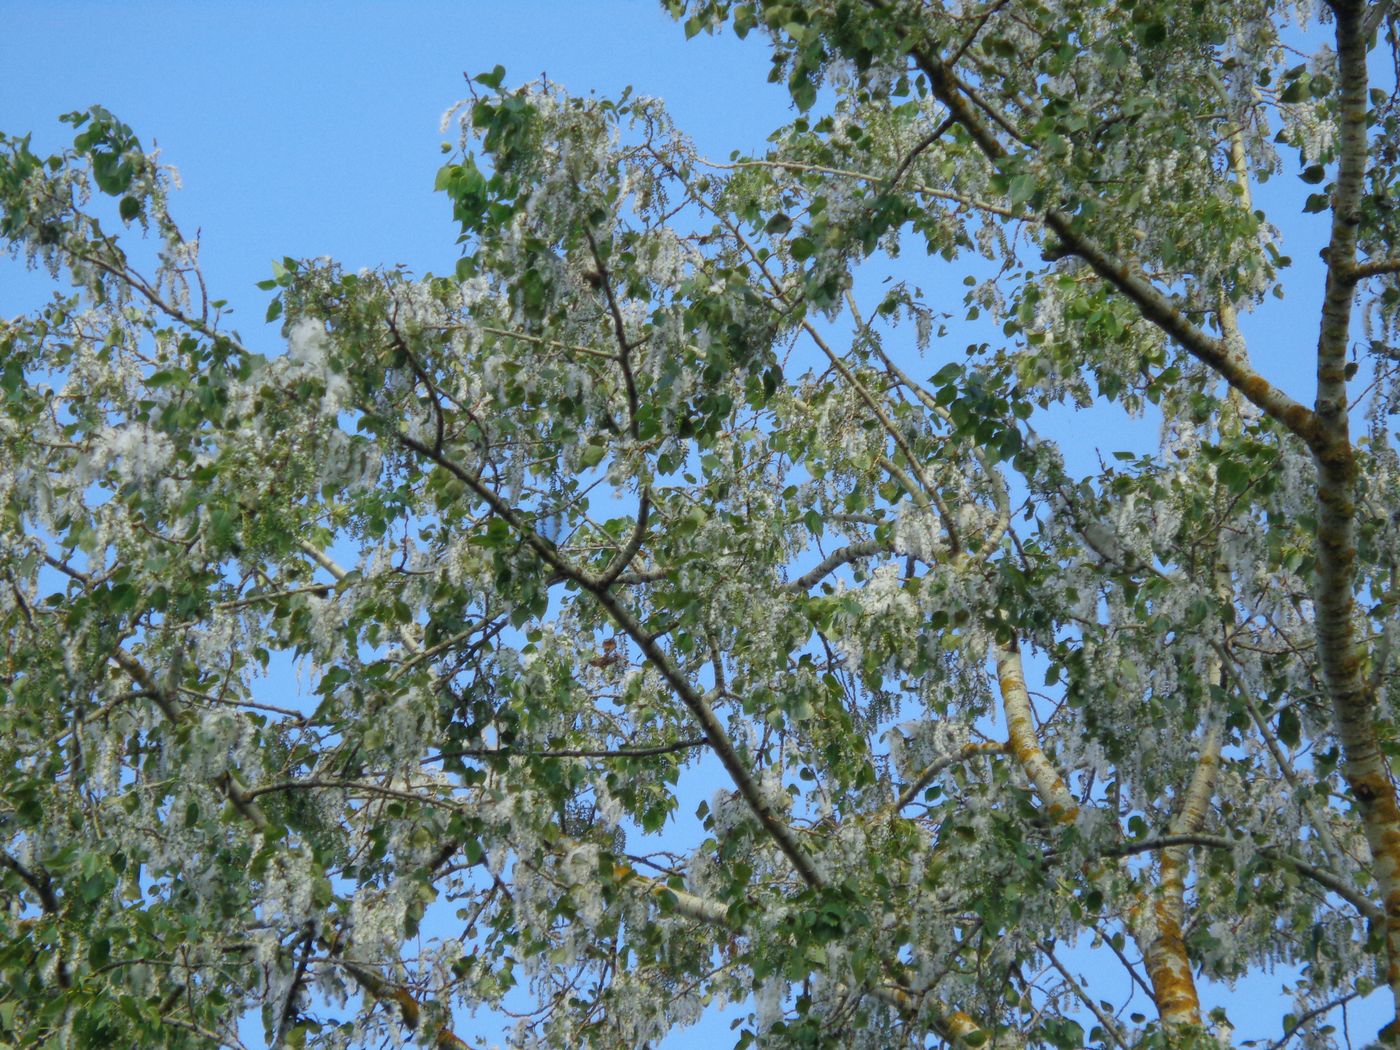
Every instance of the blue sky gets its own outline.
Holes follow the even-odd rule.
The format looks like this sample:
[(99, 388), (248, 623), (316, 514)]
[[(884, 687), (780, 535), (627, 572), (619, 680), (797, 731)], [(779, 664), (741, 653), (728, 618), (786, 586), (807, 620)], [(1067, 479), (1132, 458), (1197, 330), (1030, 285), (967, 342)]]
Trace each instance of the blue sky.
[[(513, 84), (545, 74), (574, 93), (617, 94), (625, 85), (667, 99), (680, 123), (707, 152), (722, 158), (732, 149), (754, 150), (789, 111), (785, 92), (766, 83), (767, 59), (762, 47), (704, 37), (690, 42), (653, 0), (589, 0), (588, 4), (531, 0), (404, 3), (129, 2), (52, 2), (0, 4), (6, 26), (6, 58), (0, 77), (0, 127), (10, 133), (33, 130), (37, 146), (56, 148), (72, 136), (55, 117), (99, 102), (129, 124), (181, 172), (185, 187), (175, 203), (176, 219), (202, 230), (202, 257), (212, 293), (243, 307), (242, 333), (256, 343), (266, 296), (252, 285), (269, 275), (272, 258), (330, 255), (351, 268), (403, 262), (420, 271), (448, 272), (458, 256), (446, 198), (430, 192), (441, 162), (439, 123), (444, 110), (467, 94), (463, 78), (503, 63)], [(0, 292), (0, 308), (12, 312), (34, 299), (19, 292), (28, 281)]]
[[(712, 158), (761, 149), (767, 133), (792, 115), (786, 91), (767, 82), (768, 54), (761, 41), (702, 37), (689, 41), (653, 0), (468, 0), (402, 3), (139, 2), (0, 0), (7, 40), (0, 80), (0, 130), (33, 133), (39, 150), (56, 149), (72, 137), (56, 116), (100, 102), (161, 148), (165, 161), (179, 168), (185, 186), (172, 207), (187, 232), (201, 229), (203, 266), (211, 293), (237, 308), (233, 323), (255, 349), (276, 353), (282, 341), (262, 320), (267, 294), (254, 289), (280, 257), (333, 256), (351, 269), (401, 263), (421, 271), (449, 272), (458, 255), (446, 198), (432, 193), (433, 176), (442, 162), (440, 117), (466, 93), (463, 77), (503, 64), (512, 84), (544, 74), (573, 92), (615, 95), (625, 86), (665, 99), (678, 122)], [(1268, 371), (1282, 368), (1289, 391), (1307, 402), (1309, 367), (1321, 277), (1315, 254), (1324, 234), (1316, 219), (1299, 216), (1284, 226), (1297, 267), (1289, 280), (1290, 298), (1244, 321), (1260, 364)], [(1276, 981), (1259, 981), (1260, 993), (1222, 994), (1243, 1034), (1277, 1032)], [(40, 304), (49, 283), (0, 258), (0, 314), (12, 315)], [(680, 1033), (666, 1043), (668, 1050), (731, 1045), (726, 1021)], [(1150, 445), (1155, 426), (1091, 431), (1104, 450)], [(1285, 174), (1258, 194), (1261, 206), (1290, 202), (1271, 216), (1296, 215), (1296, 180)], [(485, 1018), (460, 1025), (459, 1035), (488, 1041), (500, 1037), (499, 1025)], [(1071, 449), (1090, 466), (1096, 445), (1080, 437)], [(917, 280), (930, 292), (940, 283), (924, 263)], [(1374, 1023), (1353, 1025), (1357, 1036), (1374, 1031)], [(942, 279), (958, 290), (961, 271)]]

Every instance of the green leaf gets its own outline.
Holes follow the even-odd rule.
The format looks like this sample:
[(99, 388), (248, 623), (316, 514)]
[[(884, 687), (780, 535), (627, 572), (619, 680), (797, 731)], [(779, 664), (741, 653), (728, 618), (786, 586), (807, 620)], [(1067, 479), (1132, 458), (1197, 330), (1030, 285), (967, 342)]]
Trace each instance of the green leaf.
[(1032, 199), (1036, 191), (1035, 179), (1031, 175), (1023, 173), (1013, 176), (1010, 180), (1008, 186), (1008, 193), (1012, 207), (1016, 208)]
[(182, 385), (188, 382), (190, 376), (183, 369), (171, 368), (154, 372), (148, 376), (145, 382), (147, 387), (154, 389), (173, 384), (178, 384)]
[(496, 64), (490, 72), (479, 74), (474, 78), (475, 82), (493, 90), (499, 89), (506, 75), (506, 69), (502, 64)]
[(214, 508), (209, 515), (209, 523), (210, 541), (216, 550), (225, 551), (232, 547), (236, 524), (233, 515), (223, 508)]
[(98, 937), (91, 941), (88, 948), (88, 962), (94, 967), (102, 967), (109, 961), (111, 953), (111, 940), (106, 937)]
[(607, 451), (607, 445), (603, 442), (590, 442), (583, 447), (580, 457), (581, 466), (587, 469), (595, 466), (602, 461)]

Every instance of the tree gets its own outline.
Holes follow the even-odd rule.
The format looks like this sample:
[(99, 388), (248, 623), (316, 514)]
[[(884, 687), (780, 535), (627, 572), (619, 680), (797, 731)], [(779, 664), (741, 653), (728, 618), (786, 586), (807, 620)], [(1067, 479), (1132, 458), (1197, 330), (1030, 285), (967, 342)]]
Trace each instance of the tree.
[[(1397, 404), (1397, 95), (1369, 85), (1382, 43), (1400, 49), (1393, 4), (1169, 3), (670, 2), (687, 30), (763, 34), (799, 113), (761, 157), (706, 162), (651, 98), (583, 99), (484, 73), (463, 110), (464, 145), (438, 176), (462, 232), (462, 262), (447, 278), (286, 258), (266, 284), (288, 353), (265, 359), (227, 328), (167, 207), (170, 173), (106, 110), (72, 114), (73, 147), (43, 158), (25, 137), (0, 138), (0, 232), (10, 250), (74, 286), (0, 329), (4, 789), (0, 789), (0, 1036), (14, 1046), (236, 1046), (235, 1021), (257, 1008), (273, 1046), (359, 1046), (385, 1035), (454, 1048), (453, 1010), (534, 1002), (511, 1036), (521, 1046), (647, 1046), (718, 1001), (751, 1004), (739, 1045), (1190, 1046), (1229, 1042), (1228, 1018), (1202, 1012), (1199, 986), (1273, 969), (1296, 1004), (1271, 1036), (1329, 1046), (1335, 1008), (1375, 988), (1400, 1002), (1400, 815), (1393, 778), (1400, 475), (1391, 423)], [(1273, 371), (1315, 333), (1285, 332), (1252, 358), (1240, 316), (1283, 288), (1290, 261), (1254, 194), (1271, 176), (1296, 171), (1330, 228), (1316, 330), (1316, 403), (1295, 401)], [(1161, 415), (1163, 443), (1077, 474), (1047, 432), (1060, 405)], [(685, 852), (660, 851), (653, 836), (680, 819), (679, 773), (700, 762), (724, 778)], [(948, 276), (964, 277), (963, 312), (987, 339), (950, 350)], [(295, 658), (314, 702), (289, 707), (265, 675)], [(1298, 44), (1329, 38), (1298, 65)]]

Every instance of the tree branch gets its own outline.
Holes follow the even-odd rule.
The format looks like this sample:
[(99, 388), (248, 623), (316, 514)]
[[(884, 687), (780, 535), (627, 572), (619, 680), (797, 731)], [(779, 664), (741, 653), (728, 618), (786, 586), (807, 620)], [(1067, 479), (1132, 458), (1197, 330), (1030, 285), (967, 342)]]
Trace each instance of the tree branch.
[[(1044, 211), (1042, 221), (1057, 235), (1068, 253), (1076, 255), (1136, 305), (1141, 314), (1253, 403), (1313, 447), (1321, 438), (1314, 413), (1281, 391), (1247, 365), (1234, 360), (1225, 345), (1189, 320), (1183, 311), (1136, 269), (1114, 258), (1088, 234), (1079, 229), (1073, 217), (1053, 207)], [(949, 66), (915, 44), (909, 54), (928, 78), (933, 92), (993, 164), (1001, 164), (1010, 154), (985, 122)], [(873, 7), (884, 8), (883, 0), (867, 0)]]
[(823, 579), (836, 568), (862, 558), (890, 551), (889, 545), (876, 540), (864, 540), (852, 543), (830, 553), (810, 571), (783, 585), (784, 590), (796, 592), (805, 592)]
[(1373, 277), (1400, 273), (1400, 257), (1393, 257), (1366, 260), (1354, 263), (1350, 266), (1341, 266), (1339, 275), (1340, 279), (1354, 283)]
[[(1380, 921), (1385, 918), (1382, 909), (1366, 896), (1332, 873), (1283, 852), (1275, 847), (1251, 845), (1256, 852), (1311, 880), (1349, 903), (1365, 918), (1372, 921)], [(1170, 834), (1112, 846), (1104, 851), (1106, 855), (1123, 856), (1166, 849), (1175, 846), (1197, 846), (1232, 851), (1241, 843), (1229, 837), (1198, 833)]]
[(1034, 725), (1030, 698), (1025, 685), (1023, 668), (1017, 641), (1014, 637), (1008, 644), (996, 643), (994, 649), (999, 683), (1009, 734), (1008, 748), (1015, 757), (1044, 805), (1052, 822), (1069, 825), (1076, 820), (1079, 810), (1078, 804), (1040, 746)]
[(1115, 1019), (1101, 1007), (1055, 955), (1052, 945), (1046, 942), (1040, 946), (1053, 967), (1059, 972), (1073, 993), (1098, 1020), (1106, 1035), (1120, 1047), (1126, 1048), (1129, 1044), (1129, 1040)]
[(1397, 1013), (1385, 1041), (1400, 1043), (1400, 908), (1400, 805), (1375, 722), (1377, 698), (1364, 671), (1368, 643), (1357, 635), (1356, 459), (1349, 432), (1346, 361), (1356, 286), (1353, 278), (1368, 156), (1368, 105), (1367, 37), (1364, 4), (1334, 3), (1338, 81), (1337, 175), (1334, 183), (1331, 239), (1326, 251), (1327, 273), (1317, 351), (1316, 415), (1321, 438), (1312, 445), (1318, 480), (1314, 607), (1318, 657), (1344, 759), (1341, 769), (1361, 814), (1380, 898), (1385, 901), (1386, 977)]
[[(1185, 881), (1190, 861), (1187, 846), (1176, 843), (1161, 850), (1158, 883), (1151, 905), (1154, 920), (1150, 927), (1150, 936), (1141, 937), (1145, 963), (1162, 1023), (1168, 1029), (1200, 1025), (1201, 1019), (1200, 1000), (1183, 935), (1185, 920)], [(1180, 809), (1171, 822), (1170, 832), (1173, 836), (1197, 833), (1200, 829), (1215, 785), (1223, 739), (1223, 725), (1216, 720), (1207, 731), (1189, 783), (1182, 797)], [(1218, 668), (1210, 679), (1218, 678)]]
[(657, 756), (709, 745), (708, 741), (702, 737), (684, 739), (668, 744), (645, 747), (606, 749), (545, 749), (535, 750), (511, 748), (483, 748), (442, 751), (426, 760), (435, 761), (447, 758), (529, 757), (534, 758), (636, 758)]
[(821, 886), (821, 879), (813, 863), (792, 832), (776, 815), (704, 695), (695, 687), (661, 649), (656, 639), (601, 580), (577, 568), (529, 525), (483, 481), (440, 453), (404, 433), (397, 437), (407, 447), (449, 471), (511, 527), (538, 556), (565, 579), (587, 591), (639, 648), (691, 713), (758, 822), (808, 885)]
[[(177, 705), (174, 696), (161, 687), (145, 667), (122, 648), (118, 647), (112, 652), (112, 659), (152, 698), (166, 719), (177, 726), (188, 720), (188, 712)], [(221, 791), (234, 807), (259, 831), (265, 831), (270, 825), (260, 807), (256, 806), (239, 778), (230, 770), (210, 780), (212, 784)]]
[(897, 813), (907, 806), (944, 770), (982, 754), (1007, 754), (1011, 748), (1009, 744), (997, 741), (990, 742), (971, 742), (963, 745), (959, 750), (932, 762), (921, 771), (918, 776), (901, 791), (894, 804), (893, 811)]

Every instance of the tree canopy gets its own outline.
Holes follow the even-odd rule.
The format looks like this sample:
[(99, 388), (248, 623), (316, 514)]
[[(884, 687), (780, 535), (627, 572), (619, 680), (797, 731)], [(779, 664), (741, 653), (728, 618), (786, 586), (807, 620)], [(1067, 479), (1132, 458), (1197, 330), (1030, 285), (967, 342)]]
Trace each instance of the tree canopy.
[[(238, 1020), (258, 1010), (270, 1046), (476, 1045), (453, 1027), (481, 1006), (514, 1012), (499, 1038), (521, 1047), (648, 1047), (720, 1004), (742, 1004), (737, 1046), (1218, 1046), (1246, 1037), (1332, 1047), (1344, 1005), (1371, 992), (1400, 1004), (1400, 808), (1389, 764), (1399, 747), (1400, 481), (1396, 442), (1400, 115), (1395, 4), (1045, 0), (667, 0), (687, 34), (730, 30), (768, 48), (795, 110), (760, 156), (703, 158), (653, 97), (584, 98), (485, 72), (459, 110), (462, 143), (438, 174), (463, 250), (450, 276), (286, 258), (264, 285), (288, 349), (271, 358), (249, 350), (198, 273), (198, 244), (170, 216), (171, 174), (118, 117), (100, 108), (70, 115), (72, 147), (43, 157), (25, 135), (0, 135), (0, 235), (10, 253), (65, 280), (50, 301), (0, 325), (0, 902), (0, 1043), (15, 1046), (238, 1046)], [(1309, 325), (1247, 344), (1248, 312), (1294, 286), (1280, 226), (1300, 210), (1326, 219), (1325, 282)], [(1054, 433), (1126, 413), (1160, 420), (1161, 442), (1076, 470)], [(1281, 1006), (1273, 1031), (1232, 1034), (1229, 1010), (1202, 1010), (1202, 987), (1274, 973)], [(1311, 405), (1289, 393), (1288, 359), (1316, 362)], [(677, 788), (692, 767), (723, 784), (703, 802)], [(309, 699), (287, 701), (291, 667)]]

